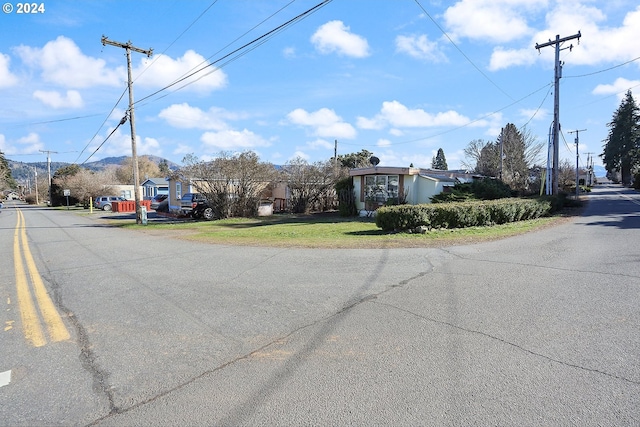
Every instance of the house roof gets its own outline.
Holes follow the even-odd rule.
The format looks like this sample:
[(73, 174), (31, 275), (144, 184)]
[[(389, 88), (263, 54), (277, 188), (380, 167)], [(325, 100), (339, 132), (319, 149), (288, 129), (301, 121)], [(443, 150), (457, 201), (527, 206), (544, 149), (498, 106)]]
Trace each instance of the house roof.
[(379, 166), (373, 166), (369, 167), (349, 169), (350, 176), (377, 175), (418, 175), (421, 169), (409, 167), (401, 167)]
[(454, 177), (450, 177), (439, 175), (434, 175), (426, 173), (419, 173), (420, 177), (442, 182), (458, 183), (459, 179)]
[(167, 178), (161, 177), (163, 178), (148, 178), (140, 185), (146, 185), (144, 184), (150, 183), (154, 185), (164, 185), (168, 183), (168, 182)]

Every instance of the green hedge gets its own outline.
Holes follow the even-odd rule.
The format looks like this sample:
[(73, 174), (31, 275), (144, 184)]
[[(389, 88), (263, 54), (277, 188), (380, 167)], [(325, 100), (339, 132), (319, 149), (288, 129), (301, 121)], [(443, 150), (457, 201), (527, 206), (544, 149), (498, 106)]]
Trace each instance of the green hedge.
[(548, 215), (552, 212), (552, 201), (541, 199), (524, 199), (510, 198), (488, 201), (477, 201), (413, 205), (386, 206), (379, 208), (376, 212), (376, 225), (384, 231), (399, 231), (410, 230), (422, 226), (429, 228), (460, 228), (476, 226), (487, 226), (537, 218)]

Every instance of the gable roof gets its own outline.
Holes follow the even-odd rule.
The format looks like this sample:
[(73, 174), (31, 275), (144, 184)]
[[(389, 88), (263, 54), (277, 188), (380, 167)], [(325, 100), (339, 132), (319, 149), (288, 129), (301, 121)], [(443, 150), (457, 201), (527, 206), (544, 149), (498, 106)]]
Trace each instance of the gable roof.
[(349, 169), (349, 176), (377, 175), (375, 174), (384, 175), (415, 175), (419, 174), (420, 170), (419, 168), (405, 167), (376, 166), (369, 167)]
[(167, 185), (168, 183), (168, 179), (163, 177), (161, 178), (148, 178), (140, 185), (144, 186), (145, 184), (162, 185)]

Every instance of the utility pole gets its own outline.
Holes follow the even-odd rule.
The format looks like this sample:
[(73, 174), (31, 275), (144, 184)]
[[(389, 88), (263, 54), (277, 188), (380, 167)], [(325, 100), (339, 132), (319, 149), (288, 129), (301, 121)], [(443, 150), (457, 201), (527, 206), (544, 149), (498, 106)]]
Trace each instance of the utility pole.
[(568, 133), (570, 134), (575, 133), (576, 135), (575, 141), (576, 147), (576, 200), (578, 199), (579, 195), (579, 132), (583, 132), (587, 130), (585, 128), (581, 130), (569, 131)]
[[(550, 40), (546, 43), (542, 44), (536, 44), (535, 48), (539, 51), (542, 48), (554, 45), (555, 47), (555, 68), (554, 79), (555, 83), (554, 90), (554, 112), (553, 135), (553, 161), (552, 192), (553, 196), (558, 194), (559, 162), (559, 142), (558, 138), (560, 129), (559, 114), (559, 83), (562, 76), (562, 64), (560, 61), (560, 46), (565, 42), (574, 39), (579, 39), (581, 36), (580, 30), (577, 34), (560, 39), (559, 34), (554, 41)], [(570, 45), (567, 49), (571, 50), (574, 45)]]
[(34, 165), (34, 172), (35, 190), (35, 200), (36, 206), (39, 204), (38, 195), (37, 170), (37, 169)]
[(153, 54), (153, 49), (145, 50), (132, 46), (131, 42), (123, 43), (108, 40), (107, 36), (102, 36), (101, 41), (103, 45), (110, 45), (123, 48), (126, 50), (128, 74), (129, 106), (129, 119), (131, 130), (132, 159), (135, 202), (136, 218), (136, 224), (142, 223), (139, 188), (139, 171), (137, 154), (135, 128), (134, 109), (133, 86), (131, 63), (131, 51), (133, 51), (144, 54), (149, 57)]
[(593, 184), (593, 156), (591, 156), (595, 153), (591, 152), (587, 152), (587, 164), (588, 180), (587, 185), (590, 186)]
[(47, 160), (48, 182), (48, 188), (49, 204), (52, 205), (52, 186), (51, 167), (51, 159), (50, 154), (52, 153), (56, 154), (59, 152), (47, 150), (39, 150), (40, 152), (47, 153)]
[(501, 129), (500, 140), (500, 153), (499, 174), (499, 178), (501, 182), (503, 179), (503, 169), (504, 149), (504, 128)]

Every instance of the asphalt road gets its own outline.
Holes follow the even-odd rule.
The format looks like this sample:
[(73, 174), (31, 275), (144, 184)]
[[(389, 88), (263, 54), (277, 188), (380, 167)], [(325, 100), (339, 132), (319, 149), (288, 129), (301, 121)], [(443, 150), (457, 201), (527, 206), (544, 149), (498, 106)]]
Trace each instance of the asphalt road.
[[(196, 425), (540, 425), (619, 426), (640, 424), (640, 194), (618, 186), (596, 186), (583, 215), (563, 225), (495, 242), (444, 248), (402, 249), (320, 250), (238, 247), (195, 243), (106, 226), (96, 214), (90, 216), (8, 203), (0, 214), (0, 290), (3, 303), (0, 354), (0, 425), (97, 425), (101, 426)], [(65, 340), (28, 265), (29, 253), (56, 312), (69, 335)], [(31, 296), (42, 331), (40, 341), (35, 326), (25, 331), (26, 294)]]

